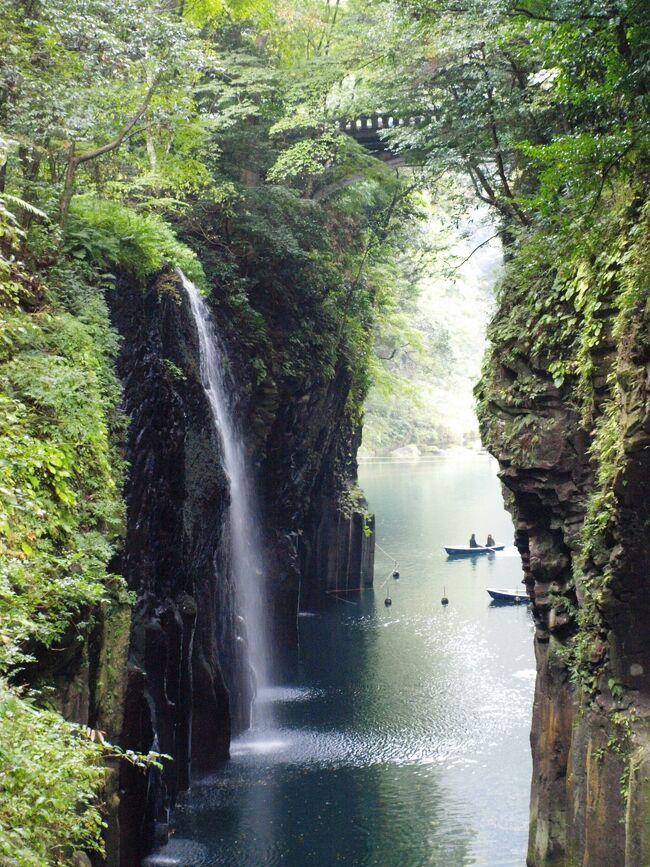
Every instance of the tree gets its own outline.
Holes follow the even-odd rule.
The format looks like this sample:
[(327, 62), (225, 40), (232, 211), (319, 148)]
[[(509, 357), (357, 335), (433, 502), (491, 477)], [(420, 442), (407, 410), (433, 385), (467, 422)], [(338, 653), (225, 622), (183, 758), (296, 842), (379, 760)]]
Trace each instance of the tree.
[(153, 77), (152, 81), (147, 90), (142, 102), (133, 116), (111, 141), (81, 154), (76, 154), (74, 141), (70, 146), (66, 173), (59, 208), (59, 219), (61, 226), (64, 226), (68, 215), (70, 203), (74, 190), (74, 185), (77, 171), (79, 167), (119, 148), (148, 109), (155, 90), (160, 80), (161, 74), (159, 70)]
[(59, 217), (64, 224), (79, 168), (97, 166), (99, 158), (109, 155), (144, 131), (138, 124), (150, 108), (154, 95), (183, 81), (189, 90), (206, 57), (192, 27), (184, 23), (174, 11), (153, 13), (147, 0), (109, 2), (105, 0), (92, 0), (91, 4), (58, 0), (37, 0), (33, 3), (13, 4), (5, 1), (0, 11), (5, 41), (5, 57), (0, 76), (0, 115), (6, 135), (12, 145), (2, 171), (2, 184), (16, 186), (26, 200), (41, 202), (49, 210), (51, 191), (59, 187)]

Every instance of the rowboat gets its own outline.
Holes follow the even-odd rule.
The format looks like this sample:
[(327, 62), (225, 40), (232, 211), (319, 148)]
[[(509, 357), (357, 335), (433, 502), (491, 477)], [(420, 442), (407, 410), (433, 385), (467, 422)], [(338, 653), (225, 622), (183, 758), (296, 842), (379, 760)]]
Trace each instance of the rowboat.
[(476, 547), (462, 546), (443, 546), (448, 556), (471, 556), (504, 550), (505, 545), (497, 545), (489, 547), (481, 546)]
[(487, 592), (493, 601), (501, 603), (519, 604), (522, 603), (528, 604), (530, 600), (524, 588), (520, 589), (507, 590), (503, 589), (487, 589)]

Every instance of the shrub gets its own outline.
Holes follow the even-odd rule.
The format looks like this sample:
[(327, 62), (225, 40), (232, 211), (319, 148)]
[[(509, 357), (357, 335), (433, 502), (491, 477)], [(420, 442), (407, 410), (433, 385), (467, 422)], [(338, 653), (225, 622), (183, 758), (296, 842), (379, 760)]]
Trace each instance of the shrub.
[(96, 803), (96, 793), (103, 785), (106, 772), (101, 762), (103, 747), (87, 738), (80, 727), (66, 722), (55, 712), (39, 709), (12, 692), (4, 681), (0, 680), (0, 851), (0, 863), (6, 867), (48, 867), (70, 863), (70, 856), (75, 848), (102, 853), (102, 818)]
[(143, 214), (115, 202), (81, 196), (74, 200), (66, 230), (65, 251), (76, 259), (83, 260), (100, 267), (108, 265), (119, 266), (142, 280), (161, 268), (166, 261), (182, 269), (187, 276), (200, 286), (205, 287), (205, 276), (199, 260), (190, 248), (178, 241), (172, 228), (157, 214)]
[(64, 311), (29, 313), (17, 307), (3, 311), (4, 339), (0, 352), (0, 671), (5, 671), (28, 658), (25, 648), (35, 641), (48, 647), (65, 635), (74, 620), (76, 636), (82, 638), (85, 631), (78, 615), (104, 597), (106, 580), (114, 587), (116, 581), (108, 576), (108, 564), (122, 531), (121, 465), (112, 443), (111, 425), (118, 419), (119, 386), (111, 365), (116, 344), (98, 293), (89, 309), (87, 322)]

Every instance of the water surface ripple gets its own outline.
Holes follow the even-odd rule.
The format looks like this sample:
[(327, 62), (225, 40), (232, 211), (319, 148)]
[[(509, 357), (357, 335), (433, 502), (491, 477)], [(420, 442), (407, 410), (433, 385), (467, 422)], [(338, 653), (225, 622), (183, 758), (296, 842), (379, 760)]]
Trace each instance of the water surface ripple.
[[(273, 705), (273, 714), (260, 716), (268, 722), (234, 741), (231, 760), (224, 770), (199, 780), (175, 810), (176, 839), (149, 863), (219, 867), (414, 867), (470, 865), (525, 865), (530, 770), (529, 733), (534, 676), (530, 613), (522, 606), (492, 607), (485, 587), (515, 587), (522, 577), (515, 549), (475, 560), (447, 561), (442, 544), (465, 544), (471, 531), (511, 544), (513, 529), (502, 507), (494, 463), (487, 457), (471, 456), (417, 464), (362, 465), (361, 480), (377, 518), (379, 544), (400, 562), (400, 580), (379, 589), (392, 568), (392, 560), (378, 551), (375, 591), (299, 618), (301, 648), (287, 664), (283, 683), (263, 690), (259, 701)], [(382, 604), (388, 589), (394, 602), (389, 609)], [(451, 603), (441, 607), (443, 588)]]

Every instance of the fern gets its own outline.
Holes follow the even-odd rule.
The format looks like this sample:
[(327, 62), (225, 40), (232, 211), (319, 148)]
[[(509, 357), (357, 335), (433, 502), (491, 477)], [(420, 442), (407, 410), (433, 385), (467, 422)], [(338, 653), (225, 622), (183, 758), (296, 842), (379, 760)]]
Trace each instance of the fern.
[(205, 287), (205, 275), (196, 254), (187, 246), (178, 241), (172, 228), (157, 214), (142, 214), (118, 203), (79, 196), (72, 205), (69, 223), (66, 230), (65, 251), (74, 257), (100, 267), (117, 266), (124, 268), (140, 279), (144, 279), (158, 270), (167, 262), (182, 269), (198, 286)]

